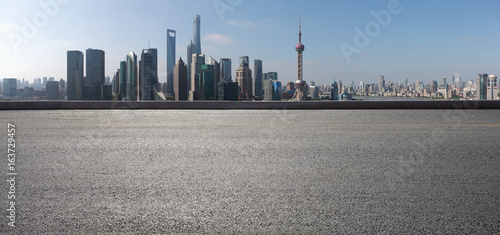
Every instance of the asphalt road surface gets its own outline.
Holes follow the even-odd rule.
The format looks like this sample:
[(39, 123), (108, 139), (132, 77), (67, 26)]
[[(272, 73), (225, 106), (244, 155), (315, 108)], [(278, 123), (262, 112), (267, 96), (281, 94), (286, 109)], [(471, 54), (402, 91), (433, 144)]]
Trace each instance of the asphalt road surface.
[[(68, 111), (0, 111), (1, 178), (0, 205), (4, 213), (0, 226), (0, 233), (34, 234), (39, 233), (71, 234), (78, 233), (144, 233), (317, 234), (500, 234), (500, 110), (265, 110), (224, 110), (214, 111), (148, 110)], [(15, 173), (15, 201), (8, 198), (10, 190), (8, 171), (8, 123), (15, 125)], [(9, 210), (11, 201), (15, 202), (15, 228), (8, 225)]]

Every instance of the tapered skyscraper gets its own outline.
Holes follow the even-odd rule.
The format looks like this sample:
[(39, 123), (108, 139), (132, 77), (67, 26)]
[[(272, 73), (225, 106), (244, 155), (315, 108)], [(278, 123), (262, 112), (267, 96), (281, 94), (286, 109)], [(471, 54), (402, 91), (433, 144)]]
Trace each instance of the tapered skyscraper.
[(305, 98), (305, 90), (307, 86), (306, 82), (303, 79), (303, 59), (302, 54), (305, 49), (305, 47), (301, 42), (301, 34), (302, 36), (301, 29), (301, 20), (299, 20), (299, 42), (295, 47), (296, 50), (298, 54), (297, 60), (298, 64), (297, 69), (298, 79), (295, 83), (296, 92), (295, 93), (293, 99), (298, 101), (306, 99)]
[(201, 20), (200, 15), (196, 15), (195, 19), (194, 17), (193, 28), (193, 40), (194, 48), (193, 53), (201, 54), (201, 37), (200, 33), (201, 25)]
[(176, 61), (176, 32), (175, 30), (167, 29), (167, 88), (166, 93), (173, 94), (173, 78), (174, 68)]

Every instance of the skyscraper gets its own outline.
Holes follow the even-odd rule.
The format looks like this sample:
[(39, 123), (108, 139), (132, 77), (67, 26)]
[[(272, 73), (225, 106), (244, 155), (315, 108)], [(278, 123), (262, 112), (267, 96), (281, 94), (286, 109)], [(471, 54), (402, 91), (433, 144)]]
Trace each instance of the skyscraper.
[(278, 79), (278, 73), (276, 72), (268, 72), (267, 74), (267, 78), (268, 80), (272, 80), (277, 81)]
[(67, 100), (80, 100), (83, 90), (84, 80), (84, 57), (82, 51), (67, 51)]
[(138, 89), (137, 68), (137, 57), (135, 53), (131, 52), (127, 55), (126, 60), (126, 85), (127, 89), (126, 96), (127, 94), (126, 99), (132, 101), (137, 101), (138, 99), (138, 92), (137, 87)]
[(486, 100), (487, 98), (488, 77), (488, 74), (478, 74), (478, 86), (479, 86), (477, 91), (479, 100)]
[(245, 60), (243, 62), (237, 70), (236, 73), (236, 82), (238, 83), (239, 89), (240, 98), (243, 99), (249, 99), (253, 97), (252, 80), (252, 72)]
[(221, 58), (220, 65), (221, 63), (220, 76), (220, 82), (231, 82), (232, 80), (232, 76), (231, 71), (232, 73), (231, 64), (231, 59), (225, 58)]
[(87, 96), (88, 99), (97, 100), (102, 100), (103, 98), (102, 89), (102, 85), (104, 85), (105, 77), (105, 54), (103, 50), (89, 48), (86, 51), (86, 76), (88, 89)]
[(190, 95), (190, 101), (197, 100), (196, 94), (197, 95), (199, 91), (198, 88), (199, 82), (197, 82), (197, 79), (199, 79), (199, 73), (201, 69), (201, 65), (205, 65), (205, 55), (201, 54), (194, 53), (192, 54), (191, 73), (191, 87), (189, 95)]
[(192, 60), (192, 56), (194, 53), (194, 49), (195, 47), (191, 39), (189, 46), (188, 44), (187, 49), (187, 61), (186, 61), (188, 81), (188, 88), (190, 91), (191, 87), (191, 70)]
[(218, 98), (218, 83), (220, 80), (220, 63), (215, 60), (214, 58), (210, 57), (209, 58), (209, 65), (213, 65), (214, 66), (213, 71), (214, 80), (213, 85), (214, 99), (217, 100)]
[(331, 94), (330, 99), (333, 100), (339, 100), (339, 91), (337, 82), (334, 79), (334, 83), (332, 85)]
[(140, 100), (155, 100), (155, 93), (156, 95), (155, 89), (157, 85), (158, 81), (158, 77), (157, 54), (157, 49), (144, 49), (141, 54), (140, 73), (140, 77), (141, 85), (140, 83), (141, 95)]
[(121, 61), (120, 64), (119, 83), (119, 91), (118, 100), (122, 100), (122, 99), (127, 97), (127, 62), (125, 61)]
[(446, 86), (447, 82), (446, 81), (446, 77), (445, 77), (441, 78), (441, 80), (439, 86), (440, 89), (444, 89)]
[(488, 77), (487, 94), (487, 100), (496, 100), (498, 99), (498, 95), (499, 89), (497, 81), (497, 77), (493, 75), (491, 75)]
[(385, 79), (383, 75), (381, 75), (379, 81), (379, 92), (385, 92)]
[(10, 97), (15, 97), (17, 92), (17, 79), (13, 78), (4, 78), (3, 81), (3, 96)]
[(307, 84), (306, 83), (303, 79), (303, 56), (302, 56), (304, 49), (305, 51), (305, 47), (301, 42), (301, 20), (299, 20), (299, 42), (295, 47), (295, 48), (297, 52), (297, 74), (298, 78), (296, 82), (295, 83), (296, 91), (293, 97), (294, 100), (299, 100), (297, 101), (304, 100), (306, 97), (306, 88)]
[(180, 58), (174, 68), (174, 91), (175, 99), (176, 101), (183, 100), (188, 100), (188, 88), (187, 84), (188, 80), (187, 73), (187, 68), (182, 60), (182, 58)]
[(193, 53), (202, 54), (201, 47), (201, 19), (200, 15), (196, 15), (195, 19), (194, 17), (193, 28), (193, 40), (194, 48)]
[(52, 100), (58, 100), (59, 98), (59, 82), (57, 81), (48, 81), (46, 87), (46, 89), (47, 99)]
[(257, 59), (255, 60), (254, 61), (254, 73), (253, 88), (255, 96), (262, 96), (263, 89), (262, 82), (263, 74), (262, 61)]
[(174, 68), (176, 61), (176, 32), (175, 30), (167, 29), (167, 90), (163, 92), (169, 94), (173, 94), (173, 76)]
[(456, 88), (462, 88), (462, 83), (459, 72), (457, 72), (454, 76), (454, 83)]
[(215, 95), (214, 82), (215, 78), (214, 73), (215, 65), (206, 64), (205, 65), (201, 65), (200, 73), (199, 86), (198, 95), (197, 93), (198, 100), (215, 100)]
[(249, 59), (249, 57), (247, 56), (240, 56), (239, 58), (239, 62), (240, 66), (243, 62), (247, 62), (245, 63), (250, 64)]

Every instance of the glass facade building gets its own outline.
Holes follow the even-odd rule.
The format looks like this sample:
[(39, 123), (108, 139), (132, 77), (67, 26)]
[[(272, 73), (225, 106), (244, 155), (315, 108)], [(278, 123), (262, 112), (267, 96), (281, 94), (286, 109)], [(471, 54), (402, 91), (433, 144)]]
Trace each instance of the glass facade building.
[(249, 57), (247, 56), (242, 56), (240, 57), (239, 58), (239, 65), (241, 66), (243, 63), (244, 61), (247, 65), (251, 64), (249, 62)]
[(487, 92), (488, 74), (478, 74), (478, 92), (477, 90), (479, 100), (487, 100)]
[(263, 92), (263, 88), (262, 84), (263, 80), (263, 75), (262, 60), (260, 60), (256, 59), (255, 61), (254, 59), (254, 67), (253, 86), (254, 94), (255, 96), (259, 96), (261, 97)]
[(330, 99), (333, 100), (339, 100), (339, 92), (338, 85), (336, 81), (334, 81), (333, 85), (332, 83), (331, 94)]
[(195, 19), (194, 17), (193, 28), (193, 42), (194, 46), (193, 53), (202, 54), (201, 47), (201, 19), (200, 15), (196, 15)]
[(272, 82), (272, 100), (274, 101), (278, 101), (282, 100), (282, 86), (281, 82), (277, 81), (273, 81), (275, 82)]
[(238, 83), (234, 82), (219, 82), (218, 85), (218, 100), (234, 101), (238, 101)]
[(267, 75), (267, 79), (277, 81), (278, 79), (278, 73), (276, 72), (268, 72)]
[(215, 92), (214, 88), (215, 80), (214, 72), (215, 66), (206, 64), (201, 66), (200, 77), (199, 81), (200, 83), (199, 85), (198, 100), (215, 100)]
[(141, 55), (140, 72), (139, 79), (141, 83), (140, 86), (141, 95), (140, 100), (155, 100), (155, 88), (158, 82), (158, 72), (157, 53), (157, 49), (144, 49)]
[(126, 87), (127, 89), (126, 96), (126, 100), (137, 101), (138, 97), (138, 92), (137, 87), (138, 89), (137, 72), (137, 57), (135, 53), (131, 52), (127, 55), (126, 60)]
[(231, 59), (227, 58), (222, 58), (220, 62), (221, 69), (220, 70), (220, 82), (231, 82), (232, 80), (232, 76), (231, 71), (232, 73), (231, 64)]
[(84, 80), (84, 54), (80, 51), (67, 51), (67, 92), (66, 90), (68, 100), (80, 100), (83, 92)]
[(188, 80), (187, 73), (188, 71), (186, 65), (180, 58), (174, 68), (174, 93), (175, 99), (176, 101), (183, 100), (188, 100)]
[(166, 61), (167, 69), (167, 88), (165, 92), (169, 94), (173, 94), (174, 93), (173, 88), (173, 78), (174, 68), (176, 61), (176, 32), (175, 30), (167, 29), (167, 63)]
[(120, 64), (119, 83), (119, 89), (118, 96), (118, 100), (122, 100), (127, 97), (127, 75), (126, 77), (127, 71), (127, 62), (125, 61), (121, 61)]
[(17, 79), (13, 78), (4, 78), (3, 81), (3, 96), (8, 97), (14, 97), (16, 96), (17, 88)]
[(86, 94), (87, 95), (86, 99), (97, 100), (103, 100), (103, 95), (101, 91), (104, 84), (105, 78), (105, 54), (103, 50), (89, 48), (86, 51), (86, 85), (88, 86)]

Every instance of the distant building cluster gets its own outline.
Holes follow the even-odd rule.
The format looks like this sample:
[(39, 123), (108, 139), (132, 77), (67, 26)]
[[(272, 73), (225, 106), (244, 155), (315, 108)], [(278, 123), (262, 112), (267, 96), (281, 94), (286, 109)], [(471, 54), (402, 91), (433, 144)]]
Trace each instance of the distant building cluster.
[(88, 48), (85, 53), (77, 50), (67, 51), (67, 74), (66, 81), (61, 78), (58, 82), (52, 77), (35, 78), (33, 83), (15, 78), (4, 78), (0, 83), (0, 99), (46, 100), (112, 100), (123, 101), (173, 100), (177, 101), (216, 100), (238, 101), (251, 100), (262, 100), (266, 101), (322, 99), (329, 100), (341, 100), (350, 99), (354, 96), (423, 97), (438, 99), (462, 99), (495, 100), (499, 99), (498, 79), (495, 75), (478, 74), (477, 80), (463, 81), (457, 72), (449, 84), (445, 78), (425, 84), (419, 81), (410, 84), (407, 79), (398, 82), (386, 81), (385, 76), (380, 76), (378, 83), (343, 84), (341, 80), (334, 80), (331, 85), (323, 86), (311, 81), (307, 84), (303, 77), (303, 53), (306, 47), (302, 43), (301, 25), (299, 22), (299, 42), (295, 47), (297, 54), (297, 81), (283, 84), (279, 81), (277, 72), (263, 72), (263, 62), (259, 59), (253, 60), (253, 71), (249, 56), (240, 56), (234, 79), (231, 70), (232, 62), (231, 58), (222, 58), (218, 61), (202, 53), (201, 48), (201, 18), (199, 14), (193, 20), (193, 36), (187, 47), (186, 58), (176, 57), (176, 30), (167, 29), (166, 72), (166, 83), (159, 83), (158, 62), (158, 50), (154, 48), (143, 49), (139, 58), (134, 52), (129, 52), (119, 64), (113, 78), (105, 77), (105, 54), (103, 50)]

